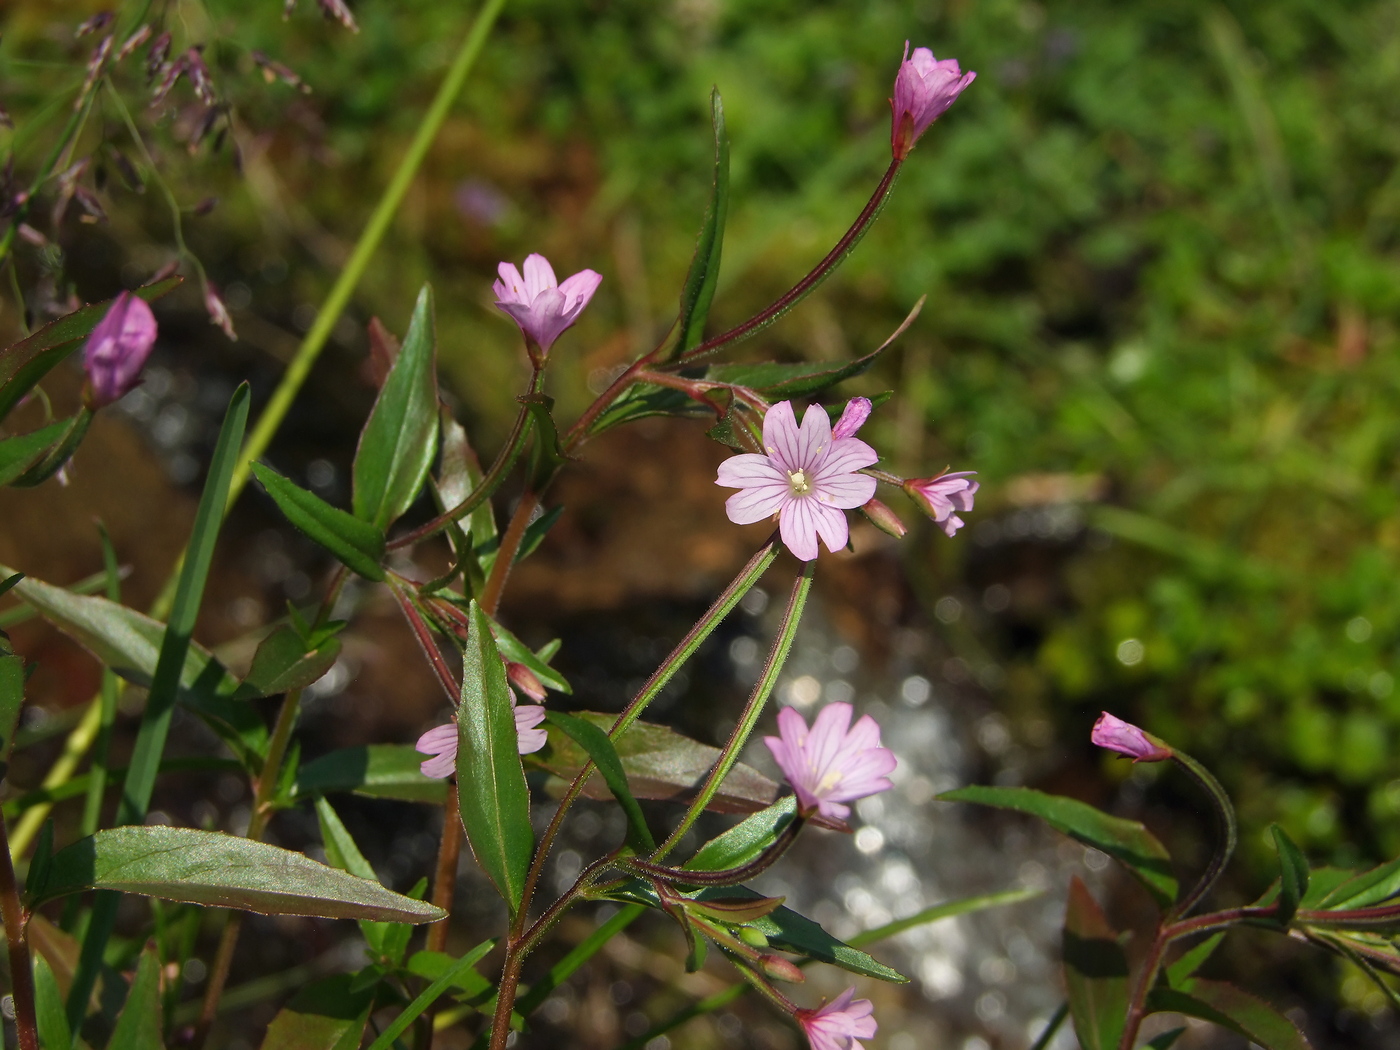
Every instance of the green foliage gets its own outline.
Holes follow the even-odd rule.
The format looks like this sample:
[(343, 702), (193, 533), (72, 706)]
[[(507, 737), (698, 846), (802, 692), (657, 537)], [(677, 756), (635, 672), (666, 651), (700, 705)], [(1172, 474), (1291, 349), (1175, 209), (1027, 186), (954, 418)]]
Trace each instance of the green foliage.
[(729, 176), (730, 148), (725, 123), (723, 105), (719, 89), (715, 88), (710, 92), (715, 154), (713, 183), (692, 262), (681, 292), (680, 311), (677, 322), (678, 338), (673, 352), (677, 355), (691, 349), (703, 341), (705, 324), (718, 283), (729, 200)]
[(627, 838), (628, 844), (636, 853), (649, 852), (655, 849), (655, 841), (647, 825), (639, 805), (629, 789), (627, 777), (623, 764), (607, 733), (592, 722), (556, 711), (548, 711), (545, 721), (559, 729), (586, 752), (626, 815), (629, 827)]
[(356, 974), (337, 974), (311, 983), (297, 993), (275, 1016), (268, 1028), (262, 1044), (262, 1050), (355, 1050), (360, 1044), (375, 998), (375, 989), (354, 988)]
[(294, 783), (294, 793), (299, 799), (336, 792), (351, 792), (373, 797), (440, 804), (447, 797), (446, 781), (424, 777), (419, 768), (425, 757), (408, 745), (379, 744), (336, 750), (299, 766)]
[(1075, 876), (1070, 884), (1062, 946), (1065, 982), (1076, 1034), (1084, 1050), (1116, 1050), (1123, 1032), (1128, 1005), (1129, 974), (1128, 961), (1117, 932), (1110, 926), (1101, 909), (1082, 882)]
[(364, 521), (334, 507), (262, 464), (253, 464), (251, 470), (291, 523), (334, 555), (349, 568), (370, 580), (382, 581), (386, 576), (378, 564), (384, 553), (385, 537), (382, 528)]
[(1169, 1012), (1203, 1019), (1226, 1028), (1269, 1050), (1309, 1050), (1309, 1044), (1292, 1022), (1260, 999), (1226, 983), (1192, 979), (1179, 988), (1158, 988), (1148, 997), (1149, 1008), (1155, 1012)]
[(154, 950), (141, 951), (136, 974), (107, 1046), (107, 1050), (164, 1050), (162, 1027), (163, 1012), (160, 997), (160, 967), (159, 960)]

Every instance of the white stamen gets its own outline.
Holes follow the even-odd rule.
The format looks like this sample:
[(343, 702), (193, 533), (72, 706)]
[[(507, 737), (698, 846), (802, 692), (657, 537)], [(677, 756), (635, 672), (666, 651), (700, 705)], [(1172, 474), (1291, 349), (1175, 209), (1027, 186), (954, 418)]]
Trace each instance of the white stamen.
[(794, 495), (804, 495), (811, 491), (811, 485), (803, 470), (800, 469), (790, 473), (790, 487)]

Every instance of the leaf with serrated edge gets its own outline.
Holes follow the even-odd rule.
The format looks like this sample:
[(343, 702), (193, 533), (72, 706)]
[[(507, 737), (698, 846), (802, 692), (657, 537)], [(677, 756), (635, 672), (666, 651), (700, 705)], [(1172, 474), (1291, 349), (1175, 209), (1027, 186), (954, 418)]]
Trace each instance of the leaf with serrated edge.
[(235, 699), (249, 699), (278, 695), (293, 689), (303, 688), (320, 679), (333, 666), (341, 651), (341, 642), (334, 636), (309, 651), (296, 630), (287, 625), (281, 625), (273, 631), (258, 645), (249, 670), (234, 694)]
[(164, 826), (125, 826), (101, 831), (54, 854), (44, 883), (35, 890), (35, 905), (69, 894), (92, 889), (109, 889), (182, 902), (276, 914), (422, 923), (444, 918), (442, 910), (388, 890), (377, 883), (348, 874), (291, 851), (247, 839), (214, 832)]
[(683, 867), (699, 871), (721, 871), (740, 866), (754, 859), (775, 842), (778, 836), (796, 815), (796, 797), (788, 795), (769, 807), (750, 816), (725, 832), (706, 843)]
[(1038, 817), (1056, 829), (1119, 860), (1147, 888), (1162, 907), (1169, 906), (1176, 897), (1177, 881), (1172, 873), (1170, 857), (1159, 841), (1139, 822), (1111, 816), (1086, 803), (1025, 788), (972, 786), (938, 795), (943, 801), (964, 801), (1020, 811)]
[(438, 437), (438, 400), (433, 295), (429, 285), (421, 289), (403, 345), (381, 389), (361, 435), (353, 467), (353, 515), (383, 530), (404, 513), (421, 492), (436, 454)]
[(1125, 1025), (1128, 1003), (1129, 970), (1126, 955), (1098, 905), (1082, 882), (1075, 876), (1070, 883), (1063, 939), (1064, 976), (1075, 1030), (1083, 1050), (1116, 1050)]
[[(333, 866), (363, 879), (379, 881), (372, 867), (363, 855), (347, 829), (334, 809), (323, 796), (314, 801), (327, 861)], [(360, 919), (361, 932), (370, 948), (378, 955), (383, 955), (385, 934), (389, 924)]]
[(514, 913), (520, 904), (526, 873), (533, 850), (529, 792), (518, 751), (518, 738), (505, 668), (491, 632), (490, 621), (474, 600), (470, 605), (468, 636), (463, 649), (463, 683), (457, 718), (461, 742), (457, 757), (458, 808), (475, 857)]

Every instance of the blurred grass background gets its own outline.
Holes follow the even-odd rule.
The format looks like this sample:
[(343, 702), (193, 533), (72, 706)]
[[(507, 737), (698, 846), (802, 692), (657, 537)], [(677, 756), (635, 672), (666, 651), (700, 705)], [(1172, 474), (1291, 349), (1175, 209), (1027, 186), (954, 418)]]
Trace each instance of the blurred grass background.
[[(873, 439), (905, 473), (975, 468), (984, 484), (972, 525), (955, 543), (921, 529), (903, 551), (910, 574), (957, 655), (947, 675), (979, 683), (1019, 735), (1048, 722), (1063, 762), (1097, 761), (1083, 741), (1101, 707), (1138, 722), (1206, 760), (1235, 792), (1247, 822), (1246, 852), (1265, 874), (1264, 826), (1277, 819), (1318, 858), (1358, 864), (1400, 852), (1400, 702), (1394, 657), (1400, 644), (1397, 313), (1400, 308), (1400, 7), (1380, 0), (1278, 0), (1213, 4), (1176, 0), (921, 0), (513, 0), (303, 400), (369, 403), (352, 376), (371, 314), (401, 330), (420, 282), (437, 286), (442, 366), (487, 449), (504, 430), (522, 372), (515, 328), (489, 304), (495, 262), (541, 250), (563, 275), (588, 265), (606, 276), (594, 305), (556, 351), (555, 393), (566, 418), (670, 321), (709, 187), (708, 89), (722, 91), (733, 145), (733, 198), (713, 329), (741, 320), (789, 286), (841, 235), (888, 161), (888, 93), (905, 38), (978, 71), (978, 81), (920, 143), (879, 223), (845, 267), (804, 306), (739, 353), (795, 359), (834, 359), (876, 346), (922, 294), (929, 304), (899, 348), (850, 392), (899, 391), (872, 423)], [(362, 0), (357, 36), (321, 19), (310, 0), (284, 22), (279, 2), (181, 1), (170, 8), (177, 42), (200, 42), (233, 118), (223, 149), (188, 148), (190, 92), (143, 118), (163, 178), (184, 210), (184, 236), (228, 301), (245, 346), (270, 381), (307, 326), (428, 102), (472, 12), (457, 3)], [(154, 185), (133, 193), (106, 163), (106, 225), (35, 223), (51, 244), (21, 251), (16, 281), (34, 310), (73, 287), (88, 300), (141, 280), (173, 256), (171, 217)], [(65, 121), (91, 42), (71, 35), (95, 4), (10, 0), (0, 54), (0, 100), (16, 121), (0, 143), (26, 177)], [(82, 142), (133, 152), (111, 107), (95, 109)], [(289, 65), (314, 89), (307, 95), (258, 76), (253, 48)], [(6, 342), (22, 330), (10, 289), (0, 319)], [(144, 88), (132, 62), (118, 77), (138, 110)], [(194, 327), (201, 353), (219, 354), (223, 335)], [(189, 326), (202, 324), (197, 292), (185, 291)]]

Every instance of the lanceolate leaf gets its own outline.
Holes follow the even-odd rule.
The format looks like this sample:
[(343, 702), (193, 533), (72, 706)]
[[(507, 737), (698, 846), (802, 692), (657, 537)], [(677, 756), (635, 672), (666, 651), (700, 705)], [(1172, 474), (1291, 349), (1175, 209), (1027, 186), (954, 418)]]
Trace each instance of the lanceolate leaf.
[(695, 253), (681, 294), (678, 324), (678, 339), (672, 357), (701, 344), (703, 340), (705, 322), (717, 286), (727, 214), (729, 187), (729, 146), (722, 101), (716, 87), (712, 92), (711, 101), (715, 151), (712, 193), (703, 220)]
[(777, 837), (796, 815), (796, 798), (790, 794), (769, 807), (754, 814), (707, 843), (683, 866), (688, 869), (702, 871), (720, 871), (740, 866), (756, 858), (776, 841)]
[(42, 458), (53, 444), (59, 440), (70, 423), (66, 420), (61, 420), (29, 433), (0, 440), (0, 485), (6, 485), (20, 477)]
[(1169, 984), (1174, 987), (1181, 986), (1193, 977), (1196, 972), (1209, 958), (1224, 939), (1224, 931), (1212, 935), (1190, 949), (1174, 962), (1165, 968), (1165, 975)]
[(441, 804), (448, 794), (446, 781), (425, 777), (420, 770), (420, 765), (428, 756), (418, 753), (409, 745), (369, 745), (334, 751), (302, 765), (298, 770), (294, 784), (294, 795), (300, 799), (336, 792), (351, 792), (372, 797)]
[(329, 551), (352, 570), (371, 580), (382, 581), (385, 577), (379, 563), (384, 554), (385, 537), (382, 529), (334, 507), (264, 465), (252, 464), (253, 473), (292, 524)]
[(54, 854), (42, 885), (31, 888), (33, 906), (72, 893), (93, 889), (108, 889), (191, 903), (275, 914), (286, 914), (417, 923), (439, 920), (445, 914), (434, 906), (397, 894), (374, 882), (334, 869), (295, 852), (243, 838), (186, 828), (130, 825), (101, 831)]
[(546, 717), (549, 724), (559, 728), (588, 753), (611, 792), (626, 814), (629, 824), (628, 842), (638, 852), (654, 850), (655, 843), (638, 803), (629, 790), (623, 766), (606, 732), (591, 722), (556, 711), (549, 711)]
[(1086, 803), (1025, 788), (977, 786), (942, 793), (939, 798), (946, 801), (963, 801), (1020, 811), (1038, 817), (1058, 830), (1119, 860), (1141, 881), (1163, 908), (1169, 906), (1176, 897), (1177, 881), (1172, 873), (1169, 855), (1161, 844), (1141, 823), (1108, 815)]
[(1124, 1027), (1128, 1005), (1129, 969), (1124, 951), (1098, 905), (1082, 882), (1076, 877), (1071, 880), (1064, 931), (1063, 952), (1065, 981), (1076, 1033), (1083, 1050), (1117, 1050)]
[(9, 652), (0, 635), (0, 777), (5, 775), (22, 707), (25, 681), (25, 672), (22, 658)]
[[(357, 845), (330, 803), (322, 797), (316, 799), (315, 806), (327, 860), (331, 866), (367, 880), (379, 881), (372, 867), (364, 857)], [(360, 920), (361, 931), (372, 951), (378, 956), (382, 956), (386, 931), (391, 927), (387, 924), (365, 920)]]
[(44, 956), (40, 954), (34, 957), (35, 1011), (41, 1046), (63, 1050), (71, 1045), (71, 1031), (64, 1009), (62, 994), (54, 973)]
[(353, 515), (382, 531), (405, 512), (420, 493), (436, 454), (438, 435), (438, 407), (434, 307), (432, 289), (426, 285), (420, 292), (404, 343), (380, 392), (362, 433), (353, 467)]
[(531, 650), (506, 628), (493, 619), (491, 620), (492, 630), (498, 648), (505, 659), (527, 666), (547, 688), (567, 694), (572, 694), (572, 688), (566, 680), (535, 652)]
[[(110, 308), (112, 299), (86, 306), (41, 328), (25, 339), (0, 351), (0, 420), (54, 367), (77, 349)], [(135, 294), (148, 302), (161, 298), (183, 283), (181, 277), (174, 277), (135, 290)]]
[(19, 488), (35, 487), (52, 477), (68, 462), (84, 438), (93, 418), (93, 411), (84, 407), (63, 423), (64, 428), (56, 441), (28, 466), (24, 472), (9, 483)]
[(458, 716), (461, 743), (457, 755), (457, 777), (460, 814), (474, 854), (513, 912), (519, 907), (533, 848), (529, 792), (520, 758), (511, 696), (504, 666), (491, 632), (490, 621), (474, 601), (469, 608), (470, 624), (463, 654), (463, 684)]
[(160, 965), (155, 950), (146, 950), (141, 953), (136, 974), (125, 1003), (107, 1046), (107, 1050), (163, 1050), (162, 1023), (163, 1014), (160, 993)]
[(1268, 1050), (1309, 1050), (1309, 1043), (1292, 1022), (1261, 1000), (1227, 983), (1193, 979), (1180, 988), (1158, 988), (1149, 996), (1148, 1004), (1150, 1011), (1178, 1013), (1206, 1020), (1231, 1030)]
[(234, 699), (249, 699), (276, 695), (307, 686), (320, 679), (334, 664), (341, 650), (341, 643), (335, 636), (323, 640), (320, 645), (309, 650), (298, 632), (289, 625), (281, 625), (269, 634), (258, 646), (249, 671), (234, 693)]
[[(1356, 908), (1371, 907), (1386, 902), (1400, 893), (1400, 857), (1369, 871), (1356, 875), (1334, 888), (1317, 906), (1325, 909)], [(1314, 883), (1319, 873), (1314, 872)]]
[(1302, 852), (1281, 827), (1275, 823), (1271, 829), (1279, 857), (1281, 871), (1277, 921), (1285, 925), (1291, 921), (1308, 889), (1309, 879), (1308, 863)]
[(273, 1019), (266, 1032), (260, 1050), (358, 1050), (375, 998), (375, 986), (357, 987), (355, 974), (337, 974), (316, 981), (301, 989)]

